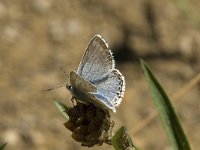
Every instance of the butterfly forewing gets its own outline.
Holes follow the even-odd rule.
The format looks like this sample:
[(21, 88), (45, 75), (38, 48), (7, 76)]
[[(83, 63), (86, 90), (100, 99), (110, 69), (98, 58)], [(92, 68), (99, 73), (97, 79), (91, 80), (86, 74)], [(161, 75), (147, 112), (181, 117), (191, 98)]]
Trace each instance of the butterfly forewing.
[(92, 82), (101, 78), (112, 69), (116, 66), (115, 65), (112, 53), (111, 52), (108, 48), (108, 46), (104, 40), (98, 35), (96, 35), (90, 42), (88, 46), (80, 64), (78, 68), (77, 73), (84, 78), (84, 79)]

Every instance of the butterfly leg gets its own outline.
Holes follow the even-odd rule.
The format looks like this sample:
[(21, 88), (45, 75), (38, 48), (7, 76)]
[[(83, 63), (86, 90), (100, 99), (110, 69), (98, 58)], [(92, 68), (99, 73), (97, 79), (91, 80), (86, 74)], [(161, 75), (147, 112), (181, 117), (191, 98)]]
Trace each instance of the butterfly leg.
[(77, 98), (73, 97), (72, 96), (71, 101), (73, 105), (74, 108), (75, 104), (76, 99)]

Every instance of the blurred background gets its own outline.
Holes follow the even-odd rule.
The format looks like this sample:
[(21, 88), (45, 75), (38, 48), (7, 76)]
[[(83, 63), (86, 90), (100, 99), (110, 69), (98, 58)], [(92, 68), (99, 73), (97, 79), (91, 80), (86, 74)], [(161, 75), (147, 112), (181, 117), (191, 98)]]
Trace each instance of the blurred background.
[[(156, 110), (150, 96), (138, 59), (143, 58), (151, 66), (152, 70), (160, 81), (170, 97), (179, 92), (192, 79), (198, 74), (200, 63), (200, 18), (199, 14), (200, 3), (196, 0), (162, 0), (124, 0), (123, 2), (119, 0), (98, 0), (94, 1), (88, 0), (77, 1), (69, 0), (0, 0), (0, 96), (0, 143), (7, 142), (6, 150), (20, 150), (24, 149), (35, 150), (62, 150), (73, 149), (77, 150), (86, 149), (72, 139), (70, 131), (66, 130), (63, 125), (65, 120), (56, 109), (54, 105), (54, 100), (59, 100), (71, 106), (71, 95), (64, 87), (47, 93), (43, 90), (50, 88), (69, 82), (68, 76), (59, 69), (61, 65), (68, 74), (71, 70), (76, 70), (87, 45), (91, 38), (96, 34), (101, 34), (107, 42), (114, 54), (116, 61), (116, 66), (126, 78), (126, 90), (124, 100), (118, 109), (117, 107), (117, 113), (112, 115), (115, 122), (114, 132), (122, 125), (127, 127), (130, 135), (137, 146), (142, 149), (167, 150), (171, 148), (159, 118), (157, 115), (150, 123), (138, 130), (138, 126)], [(193, 149), (200, 149), (199, 141), (200, 137), (200, 84), (196, 84), (193, 89), (188, 90), (176, 101), (172, 101), (191, 144)], [(94, 149), (113, 149), (112, 147), (105, 144), (101, 147), (95, 146)]]

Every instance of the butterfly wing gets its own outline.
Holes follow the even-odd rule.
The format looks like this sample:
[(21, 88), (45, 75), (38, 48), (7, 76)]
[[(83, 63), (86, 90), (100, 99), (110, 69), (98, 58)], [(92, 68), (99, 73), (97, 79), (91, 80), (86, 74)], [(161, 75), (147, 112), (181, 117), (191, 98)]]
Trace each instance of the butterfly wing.
[(102, 93), (91, 93), (94, 98), (93, 97), (93, 101), (97, 104), (101, 104), (101, 106), (107, 109), (109, 108), (111, 110), (116, 113), (115, 105), (114, 107), (112, 103), (112, 102), (101, 94)]
[(73, 89), (73, 91), (76, 97), (80, 98), (81, 100), (82, 98), (82, 97), (86, 95), (90, 92), (96, 92), (96, 87), (92, 84), (89, 82), (85, 80), (75, 72), (73, 70), (70, 74), (70, 83)]
[[(125, 87), (125, 82), (124, 78), (121, 74), (117, 69), (114, 69), (110, 71), (105, 78), (95, 82), (94, 85), (96, 86), (98, 95), (102, 95), (97, 97), (100, 99), (98, 100), (102, 101), (109, 101), (113, 107), (118, 107), (121, 102), (124, 95)], [(104, 104), (106, 105), (107, 102)], [(103, 99), (100, 98), (103, 97)], [(108, 100), (105, 100), (106, 99)]]
[(96, 35), (90, 42), (87, 48), (86, 49), (85, 53), (83, 56), (82, 60), (79, 65), (77, 72), (78, 74), (86, 80), (93, 82), (96, 80), (97, 80), (106, 74), (112, 69), (114, 69), (115, 65), (115, 64), (112, 53), (108, 48), (108, 46), (106, 42), (102, 39), (100, 35)]

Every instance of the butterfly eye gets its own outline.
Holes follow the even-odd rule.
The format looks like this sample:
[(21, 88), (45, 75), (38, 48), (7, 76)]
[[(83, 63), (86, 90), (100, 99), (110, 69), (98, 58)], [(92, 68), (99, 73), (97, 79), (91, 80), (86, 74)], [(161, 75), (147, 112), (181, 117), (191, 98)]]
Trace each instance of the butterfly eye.
[(72, 86), (67, 84), (66, 87), (70, 92), (72, 90)]

